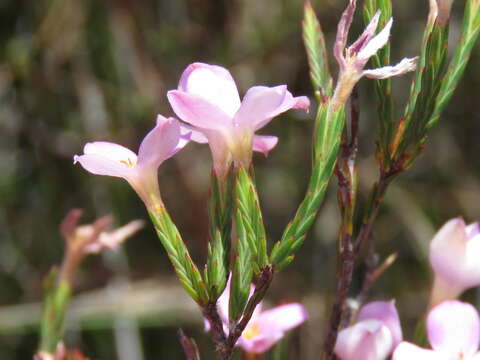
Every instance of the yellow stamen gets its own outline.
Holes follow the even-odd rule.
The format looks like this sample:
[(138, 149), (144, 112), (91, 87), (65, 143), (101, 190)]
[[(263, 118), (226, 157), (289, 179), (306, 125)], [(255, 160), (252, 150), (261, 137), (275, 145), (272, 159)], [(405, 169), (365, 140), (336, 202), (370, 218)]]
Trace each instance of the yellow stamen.
[(243, 337), (249, 340), (258, 336), (261, 332), (260, 328), (256, 323), (252, 323), (254, 324), (247, 326), (243, 333)]
[(135, 167), (136, 163), (136, 160), (134, 159), (128, 158), (125, 160), (121, 160), (119, 161), (128, 167), (131, 168)]

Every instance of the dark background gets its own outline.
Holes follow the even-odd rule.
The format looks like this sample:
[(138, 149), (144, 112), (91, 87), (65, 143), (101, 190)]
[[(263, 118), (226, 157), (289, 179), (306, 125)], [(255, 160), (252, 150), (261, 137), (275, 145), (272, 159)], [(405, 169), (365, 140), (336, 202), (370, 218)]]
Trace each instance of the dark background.
[[(119, 225), (135, 218), (147, 219), (142, 203), (123, 180), (91, 175), (72, 163), (72, 155), (80, 153), (84, 142), (95, 140), (115, 141), (136, 151), (143, 136), (153, 126), (156, 114), (173, 115), (166, 98), (166, 91), (175, 88), (182, 71), (191, 62), (199, 61), (226, 66), (232, 73), (242, 94), (253, 84), (277, 85), (286, 83), (294, 95), (312, 95), (301, 37), (302, 1), (298, 0), (16, 0), (0, 0), (0, 359), (29, 359), (36, 348), (42, 280), (52, 266), (60, 262), (64, 245), (57, 226), (68, 210), (75, 207), (85, 208), (85, 223), (111, 212)], [(480, 166), (479, 55), (477, 46), (458, 90), (438, 127), (433, 130), (425, 151), (412, 168), (394, 183), (387, 195), (373, 234), (380, 259), (396, 251), (400, 258), (376, 284), (369, 299), (396, 299), (407, 337), (426, 305), (431, 277), (425, 253), (432, 235), (447, 219), (461, 215), (470, 223), (480, 217)], [(67, 345), (81, 348), (94, 359), (183, 359), (175, 333), (180, 323), (199, 343), (206, 360), (212, 345), (203, 330), (201, 315), (177, 285), (165, 253), (149, 226), (118, 251), (87, 259), (76, 278), (76, 294), (67, 323)], [(308, 306), (311, 320), (286, 340), (292, 358), (318, 359), (327, 306), (333, 294), (338, 213), (334, 185), (330, 191), (316, 224), (295, 262), (278, 275), (267, 298), (270, 305), (299, 300)], [(257, 154), (254, 159), (266, 224), (271, 241), (277, 240), (303, 194), (310, 169), (310, 139), (315, 111), (313, 106), (309, 115), (295, 110), (276, 118), (262, 133), (280, 136), (280, 142), (267, 159)], [(203, 264), (207, 239), (206, 202), (211, 162), (208, 147), (193, 143), (160, 168), (161, 193), (196, 260)], [(394, 25), (391, 39), (393, 60), (417, 55), (427, 12), (427, 1), (394, 1)], [(372, 81), (361, 81), (360, 208), (377, 173), (373, 152), (377, 131)], [(337, 22), (347, 1), (322, 0), (313, 2), (327, 37), (328, 49), (332, 47)], [(394, 81), (399, 115), (407, 95), (411, 74)], [(464, 1), (454, 3), (451, 44), (457, 41)], [(357, 13), (350, 40), (361, 31), (361, 15)], [(278, 348), (273, 358), (286, 359)], [(333, 73), (338, 69), (330, 58)], [(360, 271), (354, 286), (362, 279)]]

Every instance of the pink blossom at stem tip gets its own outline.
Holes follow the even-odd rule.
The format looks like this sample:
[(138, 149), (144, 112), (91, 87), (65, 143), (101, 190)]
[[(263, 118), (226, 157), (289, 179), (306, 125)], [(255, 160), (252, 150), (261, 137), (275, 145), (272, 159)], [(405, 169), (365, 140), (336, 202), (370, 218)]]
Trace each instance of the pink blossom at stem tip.
[(95, 142), (87, 143), (84, 148), (84, 155), (74, 155), (74, 163), (79, 162), (85, 169), (93, 174), (120, 177), (128, 181), (145, 203), (147, 207), (154, 203), (161, 202), (158, 184), (157, 171), (160, 164), (173, 155), (186, 145), (191, 135), (187, 132), (182, 135), (179, 122), (173, 118), (168, 118), (158, 115), (156, 126), (147, 134), (140, 145), (138, 155), (123, 146), (108, 142)]
[(266, 125), (276, 116), (290, 109), (309, 109), (309, 99), (304, 96), (294, 98), (285, 85), (273, 87), (255, 86), (249, 89), (241, 102), (234, 79), (228, 70), (220, 66), (201, 63), (193, 63), (186, 68), (181, 77), (177, 89), (169, 91), (167, 96), (172, 108), (179, 118), (188, 124), (186, 128), (192, 130), (192, 140), (202, 143), (208, 142), (211, 148), (215, 171), (220, 177), (224, 177), (232, 162), (248, 167), (251, 161), (252, 151), (257, 151), (267, 154), (276, 144), (278, 139), (274, 137), (257, 136), (254, 133)]
[(417, 58), (405, 58), (401, 62), (394, 66), (387, 66), (376, 69), (363, 70), (365, 66), (371, 57), (387, 44), (389, 37), (393, 21), (391, 18), (379, 33), (375, 35), (378, 25), (380, 17), (380, 10), (374, 15), (362, 34), (351, 46), (347, 48), (348, 35), (353, 18), (356, 6), (356, 0), (350, 0), (349, 4), (344, 12), (338, 25), (336, 41), (334, 47), (334, 54), (340, 68), (339, 78), (332, 101), (334, 109), (338, 109), (342, 107), (348, 99), (355, 84), (364, 76), (379, 79), (383, 79), (403, 74), (415, 70)]

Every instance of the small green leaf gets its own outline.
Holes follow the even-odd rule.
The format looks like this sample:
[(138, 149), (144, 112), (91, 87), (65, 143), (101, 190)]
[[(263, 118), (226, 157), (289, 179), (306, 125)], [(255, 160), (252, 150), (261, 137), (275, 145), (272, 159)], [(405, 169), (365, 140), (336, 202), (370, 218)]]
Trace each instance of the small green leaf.
[(311, 5), (310, 1), (306, 1), (304, 8), (303, 31), (303, 38), (308, 60), (312, 85), (315, 93), (320, 93), (324, 96), (331, 96), (333, 91), (331, 78), (328, 66), (328, 59), (324, 36), (319, 22), (314, 10)]
[(274, 245), (270, 257), (270, 262), (278, 269), (285, 267), (292, 259), (292, 257), (304, 241), (306, 234), (313, 224), (319, 207), (324, 199), (327, 187), (334, 170), (345, 121), (345, 113), (344, 108), (332, 110), (329, 102), (320, 104), (316, 118), (316, 128), (314, 133), (313, 168), (307, 191), (303, 201), (299, 206), (293, 219), (287, 226), (284, 231), (281, 240)]
[(206, 285), (197, 267), (191, 258), (188, 250), (179, 233), (177, 228), (171, 219), (163, 204), (149, 209), (149, 214), (158, 236), (168, 255), (179, 279), (187, 293), (197, 302), (201, 304), (206, 304), (209, 300), (209, 296)]
[(207, 288), (210, 296), (210, 301), (216, 301), (225, 289), (226, 282), (228, 275), (228, 271), (225, 267), (224, 260), (225, 257), (223, 243), (220, 230), (217, 230), (214, 238), (208, 245), (208, 256), (205, 271), (205, 276)]
[(480, 33), (480, 1), (476, 0), (468, 0), (466, 5), (463, 24), (462, 35), (459, 42), (444, 78), (442, 79), (441, 86), (436, 99), (433, 113), (426, 128), (430, 129), (438, 122), (440, 115), (450, 100), (462, 76), (470, 58), (471, 53), (474, 46)]
[(242, 167), (239, 168), (234, 171), (237, 173), (235, 184), (235, 202), (236, 210), (235, 214), (237, 231), (240, 241), (248, 245), (252, 256), (252, 261), (256, 274), (269, 263), (267, 252), (267, 240), (258, 196), (255, 185), (248, 171)]
[(252, 257), (249, 245), (245, 241), (245, 239), (238, 238), (236, 254), (233, 266), (230, 289), (229, 306), (229, 319), (231, 324), (236, 323), (241, 316), (244, 310), (248, 300), (250, 292), (250, 288), (253, 274)]

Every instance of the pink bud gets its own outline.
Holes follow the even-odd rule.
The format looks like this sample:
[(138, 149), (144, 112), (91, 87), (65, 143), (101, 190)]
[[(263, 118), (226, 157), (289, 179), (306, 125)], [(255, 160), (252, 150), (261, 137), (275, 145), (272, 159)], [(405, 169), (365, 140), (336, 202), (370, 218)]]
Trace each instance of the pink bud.
[(402, 334), (399, 317), (393, 301), (388, 302), (376, 301), (363, 306), (360, 312), (357, 323), (340, 331), (337, 340), (334, 351), (337, 356), (343, 360), (381, 360), (386, 359), (396, 346), (402, 339)]
[(447, 222), (437, 233), (430, 244), (429, 259), (435, 274), (434, 286), (432, 291), (431, 300), (431, 305), (435, 305), (442, 301), (455, 298), (470, 287), (480, 286), (480, 236), (478, 222), (467, 226), (462, 218), (456, 218)]

